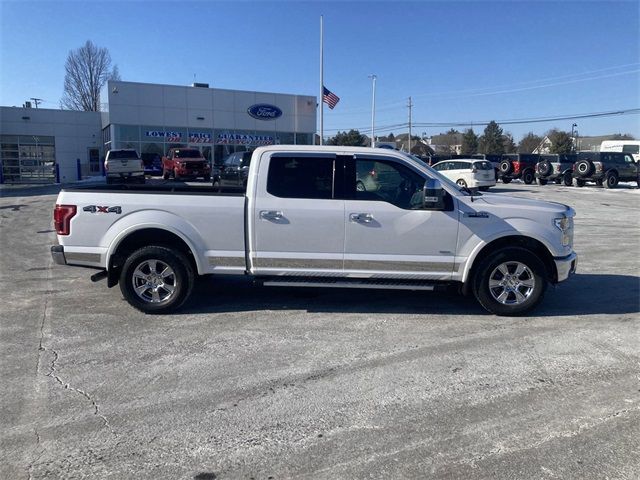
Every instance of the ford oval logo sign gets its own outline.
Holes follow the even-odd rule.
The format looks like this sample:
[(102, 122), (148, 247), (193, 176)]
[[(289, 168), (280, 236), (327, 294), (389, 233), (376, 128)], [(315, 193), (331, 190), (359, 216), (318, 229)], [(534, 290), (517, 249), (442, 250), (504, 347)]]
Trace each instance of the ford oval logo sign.
[(247, 113), (252, 117), (261, 120), (273, 120), (279, 118), (282, 114), (282, 110), (277, 107), (273, 105), (265, 104), (257, 104), (248, 108)]

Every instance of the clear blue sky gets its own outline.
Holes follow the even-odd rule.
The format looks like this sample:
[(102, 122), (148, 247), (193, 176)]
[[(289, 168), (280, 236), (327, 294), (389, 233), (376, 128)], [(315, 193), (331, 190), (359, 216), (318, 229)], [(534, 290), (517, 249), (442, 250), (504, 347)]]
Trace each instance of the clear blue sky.
[[(319, 17), (324, 14), (325, 85), (342, 99), (334, 111), (325, 107), (325, 135), (352, 128), (370, 128), (372, 72), (377, 75), (376, 133), (405, 133), (406, 127), (382, 128), (408, 122), (407, 98), (413, 96), (413, 122), (420, 123), (522, 119), (640, 108), (640, 1), (431, 2), (247, 2), (73, 1), (0, 1), (0, 106), (19, 106), (30, 97), (44, 98), (43, 108), (58, 108), (63, 87), (65, 58), (70, 50), (80, 47), (87, 40), (108, 48), (123, 80), (189, 86), (195, 80), (220, 88), (317, 95), (319, 90)], [(640, 138), (640, 115), (633, 115), (575, 120), (581, 135), (630, 133)], [(519, 140), (528, 130), (540, 134), (553, 127), (570, 131), (573, 119), (544, 123), (502, 126)], [(413, 133), (436, 134), (449, 128), (415, 126)]]

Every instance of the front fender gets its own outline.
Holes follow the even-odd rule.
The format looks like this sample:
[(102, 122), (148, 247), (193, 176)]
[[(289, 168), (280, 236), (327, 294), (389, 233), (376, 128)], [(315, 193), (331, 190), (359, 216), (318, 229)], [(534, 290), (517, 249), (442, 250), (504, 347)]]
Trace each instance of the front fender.
[(533, 239), (541, 243), (550, 253), (554, 257), (559, 257), (567, 255), (571, 252), (571, 247), (561, 247), (559, 242), (560, 232), (555, 227), (551, 225), (547, 227), (540, 223), (526, 218), (515, 218), (504, 220), (502, 227), (498, 230), (490, 232), (486, 231), (475, 232), (460, 245), (458, 251), (460, 255), (455, 262), (460, 264), (460, 269), (458, 273), (462, 282), (468, 281), (470, 271), (476, 260), (479, 254), (487, 245), (503, 238), (516, 236)]

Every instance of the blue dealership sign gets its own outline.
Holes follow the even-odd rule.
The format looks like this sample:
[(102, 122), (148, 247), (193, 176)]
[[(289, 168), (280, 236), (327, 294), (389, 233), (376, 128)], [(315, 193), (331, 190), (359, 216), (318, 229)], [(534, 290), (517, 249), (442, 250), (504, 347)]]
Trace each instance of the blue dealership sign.
[(247, 113), (254, 118), (261, 120), (274, 120), (282, 116), (282, 110), (276, 106), (267, 104), (255, 104), (248, 108)]

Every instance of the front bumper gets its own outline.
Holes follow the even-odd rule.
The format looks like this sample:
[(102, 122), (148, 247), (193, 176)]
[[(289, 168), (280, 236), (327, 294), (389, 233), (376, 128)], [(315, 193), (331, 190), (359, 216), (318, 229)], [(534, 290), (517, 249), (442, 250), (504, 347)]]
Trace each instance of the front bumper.
[(67, 265), (66, 257), (65, 256), (64, 251), (64, 247), (61, 245), (53, 245), (55, 246), (51, 246), (51, 252), (52, 258), (55, 264), (62, 265)]
[(565, 280), (572, 274), (576, 272), (578, 260), (577, 258), (577, 254), (574, 252), (569, 255), (565, 257), (558, 258), (554, 258), (557, 274), (557, 282), (561, 282)]

